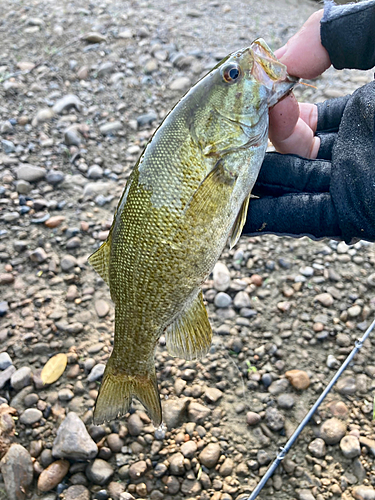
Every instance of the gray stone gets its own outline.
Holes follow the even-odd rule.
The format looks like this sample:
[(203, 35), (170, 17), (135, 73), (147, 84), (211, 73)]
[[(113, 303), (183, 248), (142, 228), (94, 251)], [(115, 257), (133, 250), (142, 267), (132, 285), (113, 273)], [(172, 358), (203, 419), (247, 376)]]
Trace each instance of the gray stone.
[(277, 399), (277, 403), (280, 408), (289, 410), (290, 409), (294, 406), (295, 402), (294, 398), (292, 394), (281, 394)]
[(64, 181), (65, 177), (64, 173), (60, 171), (56, 170), (50, 170), (46, 175), (46, 181), (50, 184), (54, 186)]
[(308, 449), (311, 454), (315, 457), (319, 458), (323, 458), (326, 454), (326, 446), (324, 440), (320, 438), (316, 438), (309, 444)]
[(104, 317), (109, 313), (110, 309), (108, 302), (102, 299), (97, 299), (94, 304), (95, 310), (99, 318), (103, 318)]
[(104, 373), (105, 367), (105, 365), (100, 363), (97, 363), (92, 369), (89, 375), (88, 376), (88, 380), (89, 382), (93, 382), (101, 379)]
[(32, 186), (30, 183), (30, 182), (23, 180), (19, 180), (15, 182), (16, 186), (16, 189), (17, 193), (22, 194), (27, 194), (31, 191), (32, 187)]
[(73, 399), (74, 397), (74, 392), (67, 388), (64, 388), (58, 391), (58, 399), (61, 401), (69, 401)]
[(249, 411), (246, 416), (247, 425), (251, 426), (255, 426), (256, 425), (260, 422), (261, 418), (259, 414), (255, 412)]
[(89, 491), (84, 485), (78, 484), (77, 485), (73, 485), (64, 491), (65, 496), (65, 500), (90, 500), (91, 496)]
[(13, 142), (8, 140), (3, 139), (1, 142), (2, 148), (5, 154), (9, 154), (14, 152), (15, 150), (15, 146)]
[(197, 443), (196, 445), (195, 441), (189, 440), (181, 445), (181, 452), (184, 456), (185, 458), (189, 458), (189, 459), (193, 458), (197, 450)]
[(21, 415), (20, 419), (20, 423), (21, 423), (25, 425), (32, 425), (39, 421), (40, 421), (43, 416), (43, 413), (39, 410), (35, 408), (27, 408)]
[(7, 301), (0, 301), (0, 317), (1, 317), (6, 315), (9, 309), (9, 306)]
[(356, 391), (356, 382), (355, 378), (349, 375), (342, 378), (337, 382), (336, 386), (337, 390), (340, 394), (349, 395), (354, 394)]
[(109, 463), (102, 459), (96, 459), (91, 463), (89, 464), (85, 471), (87, 478), (95, 484), (103, 485), (109, 482), (114, 473), (114, 469)]
[(46, 169), (41, 167), (37, 167), (29, 164), (21, 164), (21, 166), (17, 168), (16, 173), (18, 180), (22, 180), (30, 182), (36, 182), (44, 178), (46, 173)]
[(116, 132), (123, 129), (123, 125), (121, 121), (114, 121), (106, 123), (100, 126), (100, 130), (101, 134), (106, 135), (116, 134)]
[(132, 436), (136, 436), (140, 435), (142, 431), (144, 426), (143, 422), (137, 413), (133, 413), (135, 414), (130, 415), (128, 419), (128, 423), (127, 423), (129, 434)]
[(360, 455), (361, 453), (361, 449), (359, 440), (356, 436), (352, 435), (346, 435), (341, 439), (340, 444), (340, 448), (343, 454), (346, 458), (354, 458)]
[(21, 367), (21, 368), (15, 371), (11, 377), (11, 386), (17, 391), (18, 391), (27, 386), (31, 384), (32, 380), (32, 371), (30, 367)]
[(274, 431), (278, 431), (282, 429), (283, 429), (285, 423), (285, 419), (284, 415), (276, 408), (270, 407), (266, 409), (265, 420), (266, 423), (269, 428)]
[(225, 291), (229, 288), (231, 281), (230, 274), (229, 270), (225, 264), (221, 262), (217, 262), (214, 267), (213, 271), (214, 287), (217, 291)]
[(204, 395), (207, 402), (211, 403), (215, 403), (223, 396), (223, 392), (216, 388), (210, 387), (209, 386), (206, 390)]
[(247, 292), (243, 291), (239, 291), (236, 295), (233, 302), (234, 306), (239, 309), (244, 308), (250, 308), (252, 304), (249, 296)]
[(98, 67), (97, 74), (98, 78), (100, 78), (109, 74), (113, 73), (114, 69), (115, 71), (115, 66), (113, 62), (109, 61), (107, 61), (103, 63)]
[(47, 255), (45, 251), (42, 247), (37, 247), (30, 255), (30, 260), (33, 262), (38, 263), (42, 263), (46, 261), (47, 259)]
[(137, 124), (139, 128), (140, 128), (146, 125), (150, 125), (155, 121), (159, 118), (158, 117), (155, 111), (151, 111), (149, 112), (141, 115), (137, 117)]
[(334, 418), (329, 419), (322, 424), (320, 428), (320, 437), (324, 440), (326, 444), (330, 445), (339, 443), (346, 433), (346, 427), (347, 429), (346, 423), (334, 417)]
[(63, 97), (56, 102), (52, 109), (55, 113), (60, 114), (67, 110), (74, 108), (78, 111), (81, 112), (83, 108), (83, 104), (77, 96), (73, 94), (68, 94)]
[(209, 443), (201, 452), (199, 455), (199, 459), (200, 463), (208, 468), (210, 468), (215, 467), (219, 459), (221, 453), (221, 449), (219, 443)]
[(356, 486), (353, 488), (353, 492), (352, 492), (354, 499), (359, 500), (375, 500), (375, 491), (373, 487), (360, 485), (361, 486)]
[(13, 374), (14, 372), (15, 374), (16, 368), (13, 366), (15, 365), (12, 365), (0, 372), (0, 389), (4, 389), (3, 388), (5, 385), (11, 378)]
[(73, 412), (69, 412), (67, 416), (58, 429), (53, 445), (52, 453), (55, 458), (66, 458), (76, 460), (90, 460), (96, 457), (98, 450), (97, 446), (88, 433), (84, 424), (77, 414)]
[(310, 490), (306, 489), (302, 489), (298, 491), (298, 500), (316, 500), (315, 497)]
[(169, 430), (176, 428), (181, 424), (186, 413), (186, 409), (189, 402), (188, 398), (182, 398), (178, 399), (170, 399), (163, 401), (162, 405), (163, 411), (163, 420)]
[(182, 453), (178, 452), (169, 457), (168, 462), (169, 460), (169, 470), (171, 474), (177, 476), (184, 475), (185, 471), (184, 464), (184, 456)]
[(87, 175), (89, 179), (99, 179), (103, 177), (103, 170), (99, 165), (93, 164), (88, 170)]
[(225, 308), (230, 306), (232, 302), (232, 299), (227, 293), (223, 292), (218, 292), (214, 299), (214, 303), (216, 307), (221, 308)]
[(4, 352), (0, 353), (0, 370), (4, 370), (8, 368), (8, 367), (12, 365), (12, 361), (11, 358), (7, 352)]
[(70, 255), (66, 255), (62, 257), (60, 265), (61, 265), (61, 269), (65, 272), (69, 272), (75, 267), (78, 265), (77, 259), (74, 256)]
[(22, 446), (18, 444), (13, 444), (9, 449), (1, 461), (1, 470), (7, 494), (7, 500), (25, 500), (30, 486), (31, 486), (33, 479), (33, 466), (31, 457), (28, 451)]
[(187, 77), (181, 77), (177, 78), (170, 83), (169, 88), (172, 90), (182, 91), (185, 90), (191, 86), (191, 80)]
[(204, 406), (199, 403), (193, 401), (189, 404), (188, 409), (188, 418), (190, 422), (194, 422), (198, 424), (202, 424), (207, 418), (210, 414), (211, 410), (205, 406)]

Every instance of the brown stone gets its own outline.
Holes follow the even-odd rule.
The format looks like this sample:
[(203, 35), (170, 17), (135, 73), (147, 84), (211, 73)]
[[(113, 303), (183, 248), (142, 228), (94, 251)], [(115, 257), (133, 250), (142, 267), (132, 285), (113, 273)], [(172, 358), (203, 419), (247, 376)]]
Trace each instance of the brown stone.
[(294, 388), (300, 390), (304, 390), (308, 388), (310, 384), (310, 379), (308, 375), (305, 371), (296, 369), (292, 370), (290, 370), (285, 373), (285, 376), (289, 381)]
[(56, 487), (62, 480), (66, 475), (69, 469), (70, 465), (68, 461), (64, 459), (62, 459), (54, 462), (47, 467), (40, 475), (38, 481), (38, 489), (43, 492), (49, 491)]

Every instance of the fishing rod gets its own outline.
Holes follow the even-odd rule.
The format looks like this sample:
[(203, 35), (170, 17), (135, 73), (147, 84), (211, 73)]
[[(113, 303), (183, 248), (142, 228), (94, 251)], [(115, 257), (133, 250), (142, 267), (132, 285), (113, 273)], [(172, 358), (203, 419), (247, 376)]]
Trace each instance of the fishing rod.
[(255, 500), (269, 479), (273, 474), (277, 468), (297, 439), (302, 431), (310, 420), (313, 415), (325, 398), (354, 357), (361, 348), (375, 326), (375, 318), (361, 338), (356, 341), (352, 350), (334, 376), (326, 388), (291, 436), (284, 447), (281, 448), (276, 458), (268, 469), (266, 473), (248, 498), (248, 500)]

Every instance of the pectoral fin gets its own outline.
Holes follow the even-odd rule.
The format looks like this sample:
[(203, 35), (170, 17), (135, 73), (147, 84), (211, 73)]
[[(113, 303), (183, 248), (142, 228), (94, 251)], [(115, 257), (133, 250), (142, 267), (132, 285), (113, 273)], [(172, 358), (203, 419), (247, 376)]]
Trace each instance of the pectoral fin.
[(243, 227), (245, 223), (247, 215), (249, 202), (251, 194), (249, 194), (244, 201), (238, 214), (235, 222), (233, 227), (230, 239), (230, 250), (234, 247), (238, 241), (241, 235)]
[(170, 355), (182, 358), (187, 360), (203, 358), (208, 351), (211, 344), (212, 334), (212, 330), (208, 318), (206, 309), (203, 302), (203, 295), (201, 290), (198, 295), (194, 300), (170, 326), (166, 329), (166, 341), (167, 349)]

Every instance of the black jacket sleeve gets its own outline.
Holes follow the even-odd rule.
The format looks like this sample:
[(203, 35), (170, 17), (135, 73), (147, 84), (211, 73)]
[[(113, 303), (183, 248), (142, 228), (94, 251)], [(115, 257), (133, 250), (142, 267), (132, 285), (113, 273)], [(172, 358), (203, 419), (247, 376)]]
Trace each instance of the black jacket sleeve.
[(326, 0), (325, 4), (324, 15), (321, 21), (321, 38), (322, 44), (328, 52), (333, 66), (337, 69), (341, 69), (345, 68), (366, 70), (375, 66), (375, 0), (366, 0), (358, 3), (345, 5), (336, 5), (332, 0)]

